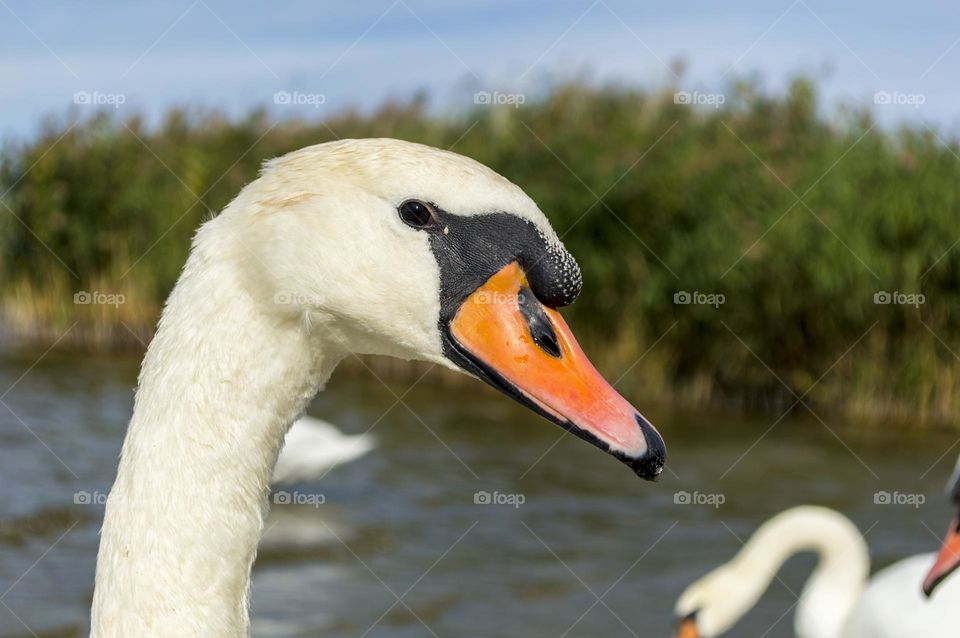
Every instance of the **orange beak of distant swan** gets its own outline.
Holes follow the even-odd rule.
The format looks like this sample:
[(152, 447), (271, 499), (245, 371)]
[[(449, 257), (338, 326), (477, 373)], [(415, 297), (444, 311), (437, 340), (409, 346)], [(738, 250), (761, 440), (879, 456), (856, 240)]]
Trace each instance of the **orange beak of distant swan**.
[(694, 617), (688, 616), (679, 620), (674, 631), (673, 638), (700, 638), (700, 634)]
[(960, 566), (960, 512), (953, 518), (939, 553), (923, 584), (923, 591), (929, 597), (940, 583), (955, 570)]
[(524, 272), (514, 261), (504, 267), (468, 296), (456, 312), (448, 327), (449, 335), (459, 353), (471, 362), (475, 374), (576, 435), (609, 452), (626, 463), (641, 477), (652, 480), (659, 477), (665, 460), (665, 449), (662, 438), (652, 425), (599, 374), (579, 346), (568, 326), (557, 311), (540, 303), (532, 293)]

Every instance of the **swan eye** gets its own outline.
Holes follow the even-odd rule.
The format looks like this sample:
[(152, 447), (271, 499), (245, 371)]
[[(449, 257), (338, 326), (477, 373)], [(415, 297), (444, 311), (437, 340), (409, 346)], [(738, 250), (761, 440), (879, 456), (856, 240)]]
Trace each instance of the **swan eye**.
[(398, 206), (398, 210), (401, 220), (408, 225), (417, 228), (423, 228), (431, 225), (435, 222), (432, 208), (427, 204), (417, 200), (407, 200)]

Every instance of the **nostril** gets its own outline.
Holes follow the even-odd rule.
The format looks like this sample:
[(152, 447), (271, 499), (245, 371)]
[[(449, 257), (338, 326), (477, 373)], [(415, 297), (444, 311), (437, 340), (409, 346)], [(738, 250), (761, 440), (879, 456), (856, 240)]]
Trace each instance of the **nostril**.
[(556, 358), (561, 358), (563, 354), (560, 344), (549, 318), (544, 311), (541, 305), (529, 288), (523, 287), (518, 292), (518, 307), (526, 323), (532, 339), (538, 346), (548, 354)]
[(562, 351), (554, 333), (550, 329), (549, 332), (542, 334), (534, 335), (534, 341), (544, 350), (549, 354), (557, 358), (562, 358)]

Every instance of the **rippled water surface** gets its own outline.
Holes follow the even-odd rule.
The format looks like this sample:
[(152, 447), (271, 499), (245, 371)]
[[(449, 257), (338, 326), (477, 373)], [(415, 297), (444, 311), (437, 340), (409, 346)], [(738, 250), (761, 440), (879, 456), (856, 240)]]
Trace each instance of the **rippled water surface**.
[[(689, 582), (731, 557), (758, 524), (784, 508), (806, 502), (838, 508), (866, 531), (876, 569), (908, 554), (933, 550), (950, 514), (941, 492), (955, 457), (955, 434), (857, 427), (833, 419), (793, 418), (743, 418), (660, 409), (645, 410), (667, 439), (671, 467), (659, 484), (643, 483), (617, 462), (477, 384), (452, 389), (426, 379), (396, 403), (410, 383), (383, 384), (370, 374), (336, 376), (309, 411), (353, 433), (372, 428), (380, 443), (371, 455), (332, 472), (321, 483), (292, 486), (291, 491), (324, 496), (323, 506), (275, 505), (253, 577), (253, 628), (257, 636), (572, 636), (668, 637), (674, 600)], [(0, 358), (0, 638), (86, 636), (103, 494), (109, 490), (131, 405), (138, 362), (134, 359), (64, 358), (51, 353), (35, 366), (36, 355)], [(808, 556), (792, 559), (767, 594), (732, 636), (792, 636), (790, 609), (814, 561)], [(877, 491), (923, 495), (922, 507), (874, 504)], [(719, 506), (674, 503), (678, 491), (725, 501)], [(481, 490), (521, 504), (474, 504)]]

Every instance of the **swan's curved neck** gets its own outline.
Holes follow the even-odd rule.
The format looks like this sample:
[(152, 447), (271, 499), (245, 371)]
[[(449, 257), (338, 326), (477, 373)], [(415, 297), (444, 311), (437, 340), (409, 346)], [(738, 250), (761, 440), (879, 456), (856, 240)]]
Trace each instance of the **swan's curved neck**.
[(845, 517), (829, 510), (818, 508), (814, 511), (795, 512), (788, 516), (775, 518), (763, 525), (744, 547), (734, 561), (735, 568), (752, 581), (747, 597), (753, 598), (745, 605), (748, 610), (757, 600), (786, 560), (800, 552), (812, 551), (818, 556), (818, 563), (801, 592), (796, 614), (795, 625), (798, 638), (839, 638), (845, 622), (863, 589), (869, 574), (869, 556), (867, 547), (857, 528)]
[(271, 473), (286, 430), (342, 357), (282, 321), (259, 310), (225, 256), (224, 246), (207, 245), (209, 228), (200, 231), (194, 250), (167, 305), (157, 333), (144, 359), (133, 415), (127, 433), (116, 480), (108, 500), (98, 560), (92, 619), (92, 636), (243, 636), (248, 634), (247, 603), (250, 571), (263, 523)]

